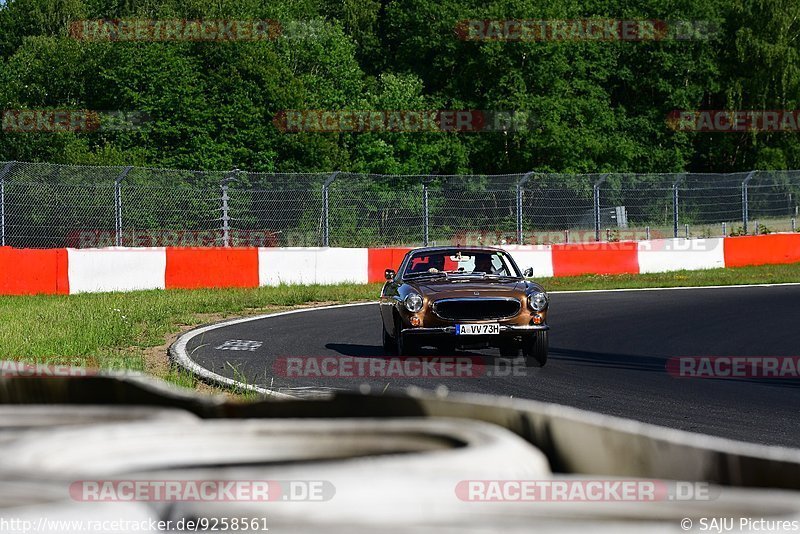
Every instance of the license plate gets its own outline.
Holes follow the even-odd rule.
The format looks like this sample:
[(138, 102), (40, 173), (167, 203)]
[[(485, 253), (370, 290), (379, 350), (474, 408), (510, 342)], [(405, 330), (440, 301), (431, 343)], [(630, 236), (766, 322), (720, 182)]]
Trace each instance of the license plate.
[(483, 324), (457, 324), (455, 328), (455, 335), (488, 335), (499, 334), (499, 323), (485, 323)]

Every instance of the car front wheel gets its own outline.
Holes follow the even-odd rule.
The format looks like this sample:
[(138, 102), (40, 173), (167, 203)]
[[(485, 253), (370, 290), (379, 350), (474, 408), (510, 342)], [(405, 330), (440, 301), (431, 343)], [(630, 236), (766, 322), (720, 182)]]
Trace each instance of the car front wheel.
[(395, 318), (395, 333), (396, 351), (399, 356), (406, 356), (410, 355), (416, 351), (416, 345), (409, 339), (410, 335), (401, 333), (402, 326), (399, 318)]
[(385, 326), (382, 325), (382, 344), (384, 351), (389, 353), (393, 352), (396, 348), (396, 344), (394, 339), (390, 336), (386, 330)]
[(522, 349), (528, 366), (537, 367), (542, 367), (546, 364), (548, 357), (549, 344), (547, 331), (541, 331), (532, 335), (524, 340)]

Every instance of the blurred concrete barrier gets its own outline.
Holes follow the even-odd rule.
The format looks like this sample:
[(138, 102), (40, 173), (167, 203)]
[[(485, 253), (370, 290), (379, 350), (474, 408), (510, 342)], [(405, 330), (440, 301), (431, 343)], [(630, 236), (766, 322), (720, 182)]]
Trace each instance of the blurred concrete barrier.
[[(404, 396), (337, 395), (330, 399), (244, 402), (183, 391), (140, 376), (4, 377), (0, 381), (0, 517), (110, 517), (211, 520), (229, 516), (264, 518), (267, 528), (325, 532), (420, 531), (442, 528), (463, 532), (527, 532), (534, 523), (538, 530), (681, 531), (681, 520), (708, 517), (800, 521), (800, 450), (748, 444), (659, 427), (545, 403), (475, 395), (440, 397), (423, 391)], [(242, 497), (186, 498), (186, 489), (213, 482), (251, 489)], [(576, 491), (623, 484), (654, 491), (626, 497), (611, 492), (595, 499)], [(566, 488), (566, 493), (520, 493), (519, 488)], [(163, 495), (152, 491), (166, 485), (179, 493)], [(142, 490), (131, 499), (130, 487)]]

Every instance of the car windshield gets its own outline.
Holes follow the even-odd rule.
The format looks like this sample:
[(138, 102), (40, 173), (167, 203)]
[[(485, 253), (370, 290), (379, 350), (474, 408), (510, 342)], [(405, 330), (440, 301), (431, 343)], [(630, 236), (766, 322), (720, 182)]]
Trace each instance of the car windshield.
[(431, 251), (422, 251), (411, 256), (406, 264), (404, 277), (450, 276), (512, 277), (521, 277), (520, 273), (507, 254), (501, 251), (465, 251), (454, 249), (453, 250)]

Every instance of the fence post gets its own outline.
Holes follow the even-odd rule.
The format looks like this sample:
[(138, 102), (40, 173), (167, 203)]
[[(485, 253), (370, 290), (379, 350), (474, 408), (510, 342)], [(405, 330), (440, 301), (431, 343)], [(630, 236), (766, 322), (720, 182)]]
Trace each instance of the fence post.
[(322, 212), (323, 223), (322, 246), (325, 247), (329, 247), (330, 230), (329, 223), (329, 186), (335, 179), (340, 172), (341, 171), (334, 171), (325, 181), (322, 188), (323, 202), (323, 214)]
[(749, 206), (748, 191), (747, 186), (749, 182), (753, 177), (757, 171), (753, 170), (754, 171), (750, 171), (742, 183), (742, 211), (743, 231), (746, 236), (748, 233)]
[(673, 188), (673, 237), (678, 239), (679, 217), (679, 191), (678, 186), (685, 176), (685, 174), (681, 174), (673, 183), (672, 190)]
[(594, 220), (595, 238), (597, 242), (599, 242), (601, 229), (600, 228), (601, 219), (600, 214), (600, 186), (606, 179), (607, 175), (603, 175), (593, 184), (594, 210)]
[(229, 187), (229, 183), (236, 180), (235, 176), (239, 173), (239, 169), (235, 168), (221, 180), (221, 189), (222, 193), (221, 198), (222, 217), (223, 247), (230, 247), (230, 227), (229, 204), (229, 197), (228, 193)]
[(122, 246), (122, 206), (121, 183), (127, 176), (133, 167), (128, 165), (115, 180), (114, 190), (115, 212), (115, 246), (119, 247)]
[(7, 163), (0, 172), (0, 246), (6, 246), (5, 218), (5, 179), (17, 162), (13, 161)]
[(428, 182), (430, 179), (430, 177), (424, 177), (422, 183), (423, 223), (423, 246), (428, 246), (429, 240), (429, 217), (428, 194)]
[(517, 241), (517, 245), (523, 245), (523, 208), (522, 187), (528, 180), (533, 173), (532, 171), (525, 174), (518, 182), (516, 186), (516, 204)]
[(13, 167), (15, 162), (7, 162), (6, 164), (0, 172), (0, 246), (6, 246), (5, 217), (5, 177), (10, 172)]

